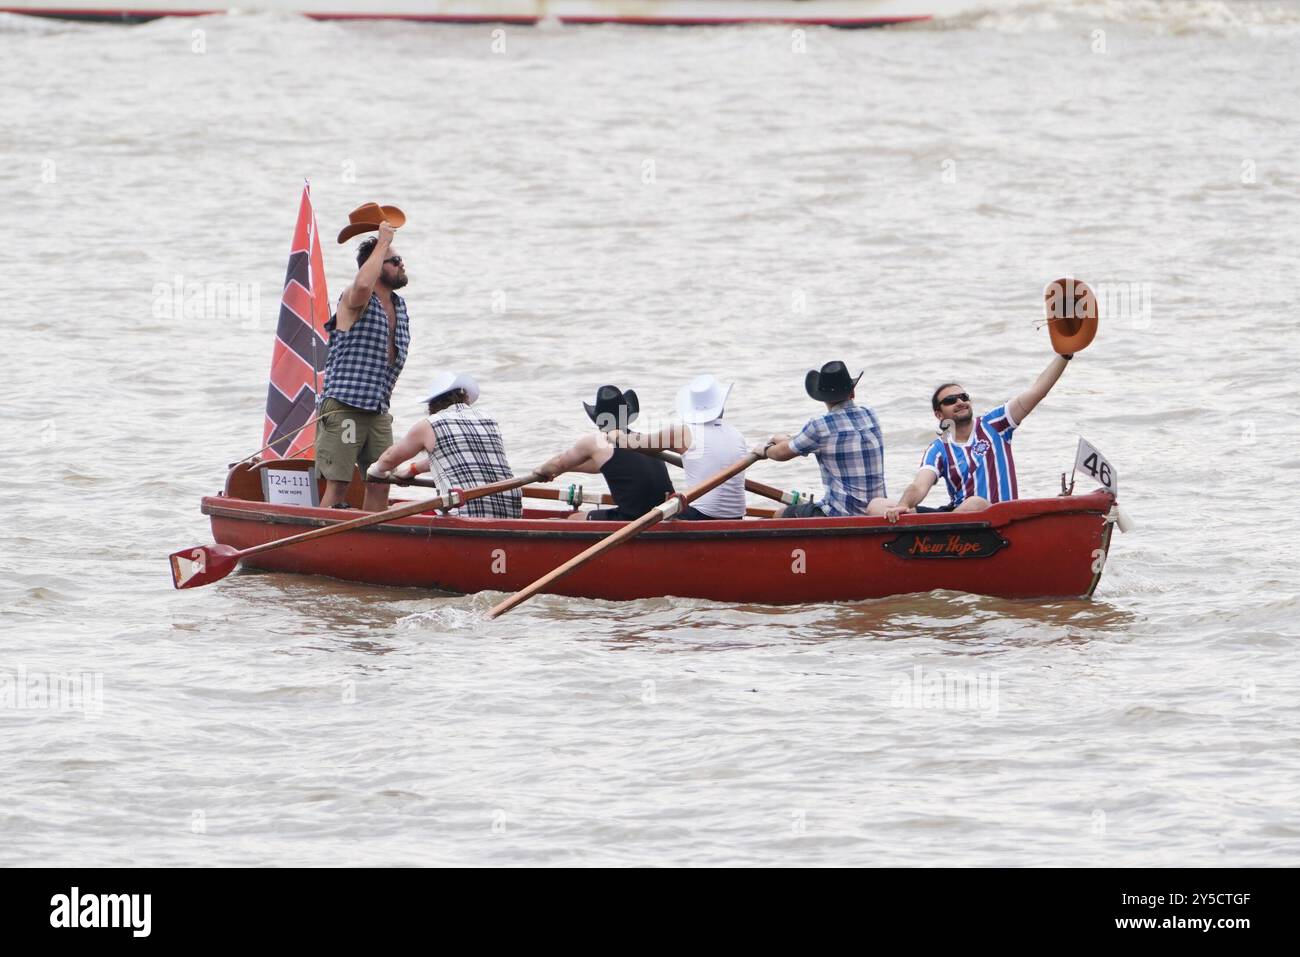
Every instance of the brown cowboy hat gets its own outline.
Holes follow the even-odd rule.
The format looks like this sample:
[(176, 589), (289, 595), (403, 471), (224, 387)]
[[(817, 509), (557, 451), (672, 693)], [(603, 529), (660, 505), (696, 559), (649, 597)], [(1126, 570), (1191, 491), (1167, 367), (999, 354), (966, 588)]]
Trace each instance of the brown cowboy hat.
[(1098, 324), (1097, 300), (1092, 290), (1082, 281), (1065, 276), (1046, 285), (1044, 292), (1046, 317), (1053, 349), (1059, 354), (1070, 355), (1082, 350), (1090, 344), (1096, 335)]
[(400, 227), (407, 221), (405, 215), (398, 207), (390, 205), (381, 206), (375, 203), (366, 203), (349, 213), (349, 224), (338, 234), (338, 243), (342, 244), (354, 236), (362, 233), (377, 230), (380, 224), (386, 221), (395, 228)]

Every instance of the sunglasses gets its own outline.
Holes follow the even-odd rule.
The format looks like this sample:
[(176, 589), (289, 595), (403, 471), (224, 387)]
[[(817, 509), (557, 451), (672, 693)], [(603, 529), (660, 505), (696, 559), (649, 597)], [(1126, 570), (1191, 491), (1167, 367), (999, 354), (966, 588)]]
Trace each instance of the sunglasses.
[(402, 257), (398, 255), (395, 255), (384, 260), (383, 262), (387, 264), (391, 264), (397, 267), (403, 266), (403, 261)]
[(969, 402), (970, 397), (966, 392), (946, 396), (938, 402), (943, 406), (949, 406), (953, 405), (959, 401), (965, 402)]

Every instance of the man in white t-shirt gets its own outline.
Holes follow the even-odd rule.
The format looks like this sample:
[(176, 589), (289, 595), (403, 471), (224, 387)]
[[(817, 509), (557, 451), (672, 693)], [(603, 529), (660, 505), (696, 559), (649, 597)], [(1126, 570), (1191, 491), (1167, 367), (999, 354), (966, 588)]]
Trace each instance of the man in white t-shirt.
[[(739, 431), (722, 419), (732, 384), (721, 385), (712, 375), (699, 375), (678, 391), (677, 406), (682, 425), (654, 433), (628, 433), (613, 431), (608, 436), (612, 443), (634, 449), (675, 451), (681, 454), (688, 487), (694, 487), (749, 455), (747, 443)], [(743, 519), (746, 508), (744, 472), (741, 472), (697, 499), (676, 517), (685, 520), (726, 520)]]

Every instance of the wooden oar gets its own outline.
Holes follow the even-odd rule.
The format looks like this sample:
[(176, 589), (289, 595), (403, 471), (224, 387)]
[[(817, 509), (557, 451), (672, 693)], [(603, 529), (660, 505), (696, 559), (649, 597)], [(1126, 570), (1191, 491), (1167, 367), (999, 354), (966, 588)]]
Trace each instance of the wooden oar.
[(530, 486), (523, 489), (523, 494), (527, 497), (559, 501), (575, 509), (581, 504), (611, 505), (615, 504), (611, 495), (584, 491), (581, 486), (571, 486), (567, 489)]
[[(584, 491), (582, 486), (574, 484), (564, 488), (556, 488), (548, 486), (528, 486), (522, 489), (522, 493), (525, 497), (560, 501), (576, 508), (576, 503), (587, 504), (612, 505), (614, 501), (611, 495)], [(382, 479), (368, 478), (367, 481), (400, 486), (413, 486), (437, 488), (438, 484), (433, 478), (416, 475), (409, 478), (391, 478)]]
[[(547, 486), (529, 486), (522, 489), (522, 494), (526, 497), (561, 501), (576, 508), (578, 503), (585, 504), (614, 505), (614, 500), (610, 495), (584, 491), (582, 486), (574, 484), (564, 488), (558, 488)], [(421, 487), (438, 488), (437, 482), (433, 478), (416, 475), (409, 478), (366, 479), (371, 482), (378, 482), (400, 486), (412, 485)]]
[(395, 520), (432, 509), (454, 508), (474, 499), (507, 491), (536, 481), (541, 477), (531, 472), (526, 475), (465, 490), (455, 490), (437, 498), (412, 502), (343, 522), (240, 550), (228, 545), (217, 544), (180, 550), (169, 556), (175, 588), (180, 589), (206, 585), (226, 577), (243, 558), (275, 549)]
[(682, 493), (674, 495), (666, 501), (584, 551), (497, 605), (489, 612), (488, 617), (493, 619), (510, 610), (561, 578), (597, 557), (661, 521), (676, 515), (693, 501), (740, 473), (759, 459), (751, 453), (717, 474)]
[[(524, 487), (522, 491), (523, 497), (559, 501), (576, 510), (575, 502), (605, 506), (616, 505), (615, 501), (611, 495), (585, 491), (581, 485), (571, 485), (566, 488), (557, 488), (541, 485)], [(437, 483), (431, 478), (423, 478), (419, 475), (404, 479), (392, 478), (378, 480), (370, 477), (369, 481), (401, 486), (413, 485), (422, 487), (437, 488)], [(750, 517), (767, 518), (774, 518), (782, 510), (755, 506), (748, 506), (745, 514)], [(783, 493), (789, 495), (799, 493)]]
[[(813, 501), (813, 496), (804, 494), (797, 491), (787, 491), (746, 478), (745, 485), (746, 491), (769, 498), (787, 505), (793, 505)], [(677, 453), (670, 450), (637, 449), (653, 455), (657, 453), (658, 457), (667, 462), (678, 467), (684, 467), (682, 457)]]
[[(617, 504), (611, 495), (582, 491), (582, 486), (577, 486), (578, 491), (576, 495), (567, 490), (533, 486), (524, 488), (522, 494), (526, 497), (560, 501), (576, 511), (578, 507), (573, 504), (575, 498), (585, 504), (597, 504), (603, 506), (612, 506)], [(761, 507), (747, 507), (745, 514), (750, 517), (773, 518), (781, 510)]]

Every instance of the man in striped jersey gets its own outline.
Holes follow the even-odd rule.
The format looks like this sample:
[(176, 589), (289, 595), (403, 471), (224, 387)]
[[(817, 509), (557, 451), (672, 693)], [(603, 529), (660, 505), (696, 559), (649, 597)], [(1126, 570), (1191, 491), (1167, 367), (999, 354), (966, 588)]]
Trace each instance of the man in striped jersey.
[[(927, 449), (915, 478), (896, 502), (883, 498), (874, 499), (868, 506), (868, 515), (883, 516), (894, 523), (900, 514), (918, 511), (964, 512), (981, 510), (993, 503), (1016, 499), (1018, 494), (1011, 440), (1015, 430), (1043, 399), (1059, 379), (1072, 355), (1057, 355), (1029, 389), (1002, 405), (975, 418), (968, 393), (957, 383), (944, 383), (932, 394), (932, 409), (943, 433)], [(935, 509), (919, 505), (941, 476), (951, 497), (948, 504)]]

